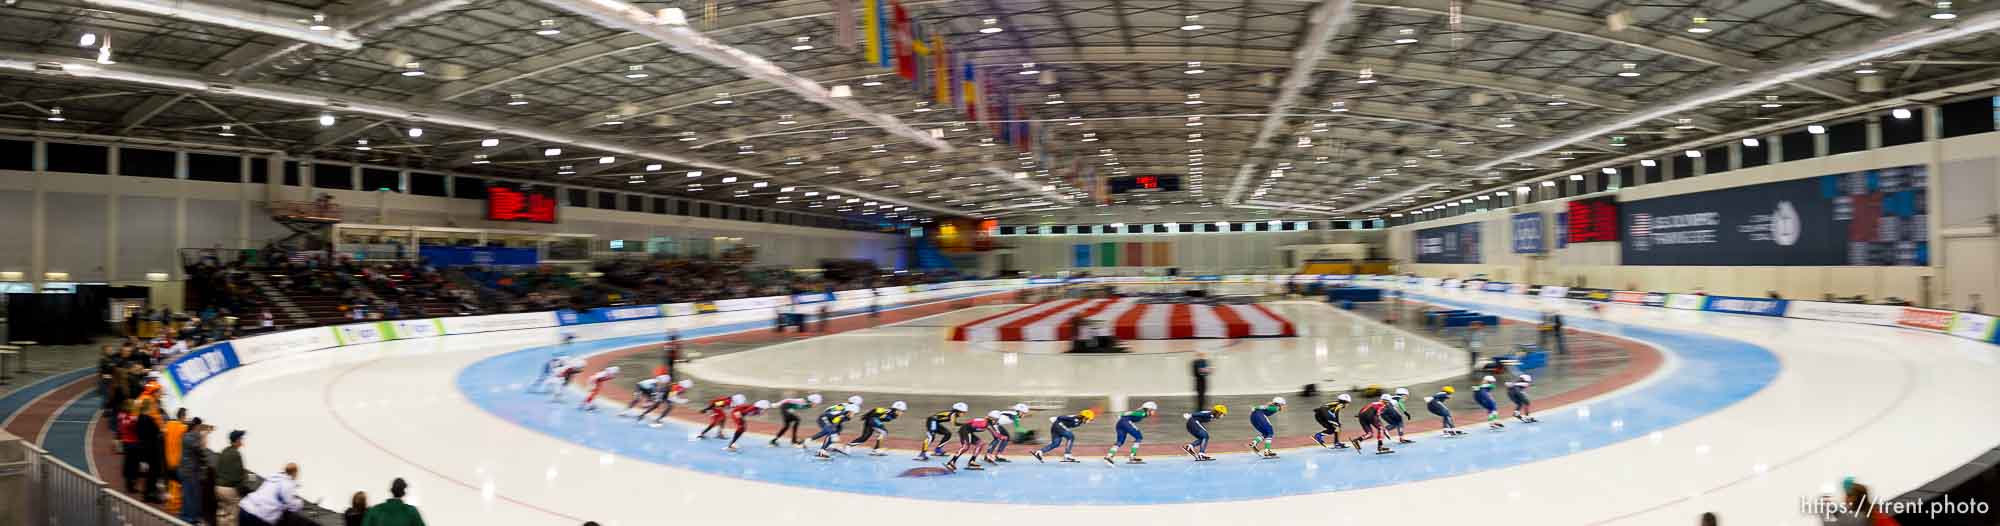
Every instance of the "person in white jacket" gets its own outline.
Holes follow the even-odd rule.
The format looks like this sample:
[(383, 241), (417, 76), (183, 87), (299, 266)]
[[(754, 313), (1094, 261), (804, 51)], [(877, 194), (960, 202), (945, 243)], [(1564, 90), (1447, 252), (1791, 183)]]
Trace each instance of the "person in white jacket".
[(286, 514), (296, 513), (303, 509), (305, 502), (297, 495), (299, 469), (296, 463), (288, 463), (282, 472), (266, 476), (259, 487), (249, 495), (244, 497), (240, 504), (242, 524), (250, 526), (277, 526)]

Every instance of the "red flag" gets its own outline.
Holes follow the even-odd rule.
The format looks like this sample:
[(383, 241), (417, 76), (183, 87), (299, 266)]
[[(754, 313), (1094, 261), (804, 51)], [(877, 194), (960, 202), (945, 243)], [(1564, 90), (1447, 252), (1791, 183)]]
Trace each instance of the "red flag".
[(892, 30), (894, 41), (894, 52), (897, 74), (905, 79), (915, 81), (917, 73), (914, 52), (912, 47), (913, 39), (911, 28), (911, 22), (907, 12), (899, 0), (891, 0), (892, 20)]

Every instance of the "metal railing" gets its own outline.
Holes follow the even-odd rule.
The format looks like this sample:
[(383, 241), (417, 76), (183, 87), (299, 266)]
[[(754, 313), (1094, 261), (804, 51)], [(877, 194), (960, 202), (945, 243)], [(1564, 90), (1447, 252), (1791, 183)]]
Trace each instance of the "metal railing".
[(49, 455), (47, 451), (23, 442), (22, 446), (27, 450), (26, 465), (28, 504), (25, 526), (190, 526), (164, 512), (124, 495), (98, 479)]

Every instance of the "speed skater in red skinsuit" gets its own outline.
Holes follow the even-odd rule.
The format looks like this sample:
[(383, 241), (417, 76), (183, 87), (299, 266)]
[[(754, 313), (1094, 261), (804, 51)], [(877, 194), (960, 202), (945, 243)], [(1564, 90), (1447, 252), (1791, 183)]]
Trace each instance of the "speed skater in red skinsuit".
[[(747, 425), (746, 418), (759, 415), (764, 411), (772, 406), (768, 400), (758, 400), (754, 404), (746, 405), (737, 405), (728, 410), (736, 429), (730, 442), (725, 449), (732, 452), (737, 450), (736, 444), (746, 432)], [(735, 395), (739, 398), (743, 395)]]
[(600, 394), (604, 385), (617, 376), (620, 370), (618, 366), (611, 366), (588, 378), (591, 386), (588, 394), (579, 407), (582, 410), (594, 412), (596, 408), (593, 404), (595, 398)]
[(700, 412), (710, 414), (708, 425), (694, 436), (697, 439), (705, 438), (709, 430), (716, 430), (716, 438), (721, 438), (725, 428), (724, 423), (729, 411), (732, 407), (747, 404), (747, 398), (741, 394), (723, 396), (710, 400)]

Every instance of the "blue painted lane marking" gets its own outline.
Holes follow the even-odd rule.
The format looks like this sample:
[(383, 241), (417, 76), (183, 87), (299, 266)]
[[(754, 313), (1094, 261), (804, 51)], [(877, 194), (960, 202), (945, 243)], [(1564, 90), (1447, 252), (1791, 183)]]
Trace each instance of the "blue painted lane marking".
[[(809, 488), (932, 500), (1054, 505), (1124, 505), (1244, 500), (1351, 490), (1427, 480), (1515, 466), (1607, 446), (1671, 428), (1743, 400), (1770, 384), (1781, 368), (1776, 357), (1761, 346), (1697, 333), (1579, 320), (1578, 326), (1655, 344), (1678, 359), (1680, 366), (1656, 381), (1590, 404), (1542, 414), (1543, 424), (1515, 424), (1495, 434), (1477, 428), (1482, 415), (1459, 415), (1473, 433), (1465, 438), (1445, 439), (1432, 435), (1389, 456), (1308, 449), (1286, 451), (1280, 460), (1258, 460), (1243, 454), (1220, 455), (1221, 462), (1195, 463), (1179, 455), (1152, 457), (1150, 465), (1107, 467), (1095, 458), (1103, 451), (1077, 451), (1086, 463), (1037, 465), (1018, 445), (1013, 464), (943, 477), (899, 477), (906, 469), (939, 465), (914, 463), (901, 451), (887, 457), (854, 456), (816, 462), (795, 448), (766, 448), (763, 438), (745, 437), (743, 453), (724, 453), (718, 440), (687, 441), (697, 428), (675, 423), (657, 430), (615, 418), (614, 412), (584, 415), (568, 404), (550, 404), (545, 395), (525, 393), (520, 385), (551, 352), (547, 347), (530, 348), (481, 360), (461, 371), (456, 383), (469, 400), (496, 417), (559, 439), (644, 461), (706, 473)], [(1156, 443), (1180, 443), (1189, 439), (1177, 423), (1184, 408), (1166, 408), (1160, 417), (1169, 421), (1149, 437)], [(1251, 436), (1247, 419), (1230, 419), (1210, 428), (1222, 441)], [(608, 350), (658, 340), (646, 336), (585, 343), (587, 349)], [(1532, 317), (1528, 310), (1434, 298), (1438, 302)], [(904, 418), (891, 428), (900, 437), (920, 435), (919, 420)], [(711, 334), (766, 326), (759, 322), (684, 331)], [(1034, 415), (1030, 425), (1042, 426), (1046, 415)], [(859, 430), (851, 426), (841, 437), (850, 439)], [(912, 408), (919, 415), (931, 408)]]

